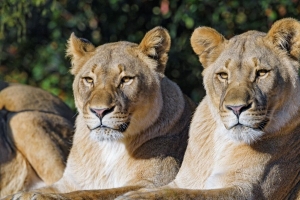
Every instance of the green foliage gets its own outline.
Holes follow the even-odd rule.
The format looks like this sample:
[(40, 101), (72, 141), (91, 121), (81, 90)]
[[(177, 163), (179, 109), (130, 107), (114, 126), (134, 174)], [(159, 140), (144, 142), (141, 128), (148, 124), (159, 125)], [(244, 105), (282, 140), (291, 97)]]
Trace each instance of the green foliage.
[(168, 77), (177, 82), (185, 93), (197, 102), (204, 96), (205, 92), (202, 85), (201, 66), (190, 45), (190, 37), (193, 30), (199, 26), (209, 26), (216, 29), (228, 38), (240, 33), (253, 29), (266, 32), (275, 20), (285, 17), (298, 17), (300, 10), (299, 0), (288, 1), (284, 0), (253, 0), (249, 1), (229, 0), (225, 1), (207, 0), (163, 0), (159, 1), (149, 0), (133, 0), (129, 1), (121, 0), (62, 0), (58, 1), (52, 0), (2, 0), (0, 8), (0, 79), (12, 82), (20, 82), (40, 87), (61, 97), (69, 106), (74, 107), (72, 92), (72, 77), (69, 72), (70, 64), (65, 57), (65, 43), (73, 31), (78, 36), (86, 38), (96, 45), (123, 40), (139, 43), (146, 32), (156, 26), (163, 26), (169, 30), (172, 40), (172, 44), (166, 73)]

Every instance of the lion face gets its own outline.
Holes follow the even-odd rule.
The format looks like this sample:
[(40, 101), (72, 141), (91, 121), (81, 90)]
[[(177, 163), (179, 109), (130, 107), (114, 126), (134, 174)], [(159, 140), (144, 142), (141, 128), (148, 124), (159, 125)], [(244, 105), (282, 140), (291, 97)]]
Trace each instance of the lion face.
[(211, 108), (218, 117), (227, 130), (227, 134), (236, 140), (251, 143), (259, 139), (269, 132), (273, 132), (278, 130), (285, 125), (294, 113), (293, 106), (288, 105), (290, 102), (286, 98), (294, 96), (293, 92), (298, 82), (298, 74), (297, 76), (298, 64), (297, 59), (293, 58), (282, 46), (274, 42), (274, 30), (270, 30), (268, 34), (252, 31), (236, 36), (229, 40), (226, 39), (214, 30), (205, 27), (196, 29), (192, 37), (192, 44), (195, 51), (199, 56), (201, 61), (205, 68), (203, 72), (205, 89), (211, 101)]
[[(121, 42), (106, 44), (95, 48), (89, 43), (72, 35), (69, 44), (68, 55), (72, 55), (72, 72), (75, 76), (73, 84), (73, 88), (76, 106), (80, 115), (82, 115), (85, 123), (90, 131), (92, 137), (98, 140), (116, 140), (136, 134), (140, 133), (154, 123), (158, 117), (162, 108), (162, 96), (160, 88), (160, 81), (163, 77), (164, 66), (167, 58), (166, 53), (169, 48), (169, 42), (166, 43), (169, 39), (167, 32), (163, 29), (159, 27), (147, 33), (147, 34), (140, 45), (127, 42)], [(81, 54), (77, 55), (74, 48), (86, 50)], [(81, 46), (76, 47), (78, 42)], [(158, 47), (162, 49), (158, 52)], [(157, 57), (152, 58), (152, 54)], [(163, 49), (161, 45), (165, 45)]]
[[(122, 137), (123, 133), (131, 126), (138, 130), (135, 130), (132, 127), (130, 132), (141, 130), (140, 126), (147, 127), (156, 119), (161, 109), (161, 96), (159, 86), (159, 75), (154, 71), (152, 71), (148, 68), (146, 63), (139, 59), (136, 59), (137, 55), (132, 55), (134, 52), (129, 53), (132, 48), (137, 46), (123, 42), (113, 45), (104, 45), (98, 48), (96, 53), (83, 67), (78, 73), (74, 85), (74, 96), (76, 96), (76, 104), (83, 116), (88, 127), (91, 131), (92, 135), (102, 138), (106, 137), (116, 139)], [(108, 62), (106, 58), (112, 58)]]

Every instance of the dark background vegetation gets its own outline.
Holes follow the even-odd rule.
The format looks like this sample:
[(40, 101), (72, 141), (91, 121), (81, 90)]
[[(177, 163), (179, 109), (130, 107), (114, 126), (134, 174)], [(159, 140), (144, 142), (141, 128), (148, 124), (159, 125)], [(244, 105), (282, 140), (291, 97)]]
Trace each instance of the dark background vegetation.
[(51, 0), (0, 0), (0, 79), (11, 82), (18, 82), (40, 87), (57, 95), (73, 108), (74, 106), (71, 87), (73, 78), (69, 72), (70, 65), (69, 60), (65, 58), (65, 52), (66, 42), (73, 31), (77, 36), (86, 38), (96, 45), (123, 40), (139, 43), (146, 32), (156, 26), (163, 26), (169, 30), (172, 40), (172, 44), (166, 73), (169, 78), (178, 83), (182, 90), (197, 103), (205, 94), (202, 84), (201, 72), (202, 68), (190, 45), (190, 37), (193, 30), (199, 26), (211, 26), (228, 38), (246, 31), (253, 29), (266, 32), (275, 21), (281, 18), (288, 17), (298, 18), (300, 11), (300, 0), (250, 0), (246, 1), (236, 0), (225, 0), (221, 1), (211, 0), (163, 0), (159, 1), (149, 0), (63, 0), (59, 1)]

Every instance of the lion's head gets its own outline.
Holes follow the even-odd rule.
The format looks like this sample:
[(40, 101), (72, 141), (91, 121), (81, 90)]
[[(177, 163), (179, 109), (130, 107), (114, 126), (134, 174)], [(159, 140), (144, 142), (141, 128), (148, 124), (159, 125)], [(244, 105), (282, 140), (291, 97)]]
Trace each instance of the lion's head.
[(224, 125), (232, 138), (249, 143), (253, 142), (269, 133), (278, 131), (290, 121), (295, 114), (299, 105), (299, 84), (298, 71), (299, 65), (298, 61), (300, 54), (300, 26), (298, 21), (289, 18), (283, 20), (277, 21), (272, 27), (267, 34), (255, 31), (250, 31), (227, 40), (215, 30), (207, 27), (200, 27), (195, 30), (191, 38), (191, 42), (192, 46), (204, 68), (203, 72), (205, 89), (211, 102), (211, 109)]
[(68, 42), (67, 55), (71, 57), (72, 65), (71, 73), (75, 76), (73, 84), (73, 88), (75, 103), (79, 113), (83, 118), (93, 137), (99, 140), (113, 140), (136, 134), (146, 129), (157, 119), (162, 107), (162, 96), (160, 88), (160, 82), (163, 76), (167, 59), (167, 53), (170, 47), (170, 37), (167, 31), (160, 27), (156, 27), (147, 33), (140, 44), (136, 44), (128, 42), (122, 42), (110, 43), (94, 47), (88, 40), (77, 38), (73, 33)]

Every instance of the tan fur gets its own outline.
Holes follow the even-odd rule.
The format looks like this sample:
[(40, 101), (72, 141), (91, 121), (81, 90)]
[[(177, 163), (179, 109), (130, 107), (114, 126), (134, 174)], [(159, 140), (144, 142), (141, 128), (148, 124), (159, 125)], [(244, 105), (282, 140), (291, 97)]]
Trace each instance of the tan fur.
[[(19, 198), (24, 199), (37, 198), (41, 199), (54, 198), (68, 199), (75, 198), (110, 199), (128, 191), (138, 189), (142, 187), (158, 187), (166, 184), (174, 179), (180, 167), (187, 144), (189, 123), (195, 106), (188, 98), (184, 96), (178, 86), (163, 75), (167, 60), (167, 56), (170, 46), (170, 38), (168, 32), (160, 27), (156, 27), (147, 33), (139, 45), (128, 42), (121, 42), (105, 44), (95, 48), (88, 41), (77, 38), (73, 33), (69, 41), (67, 53), (72, 59), (72, 67), (71, 71), (75, 76), (73, 87), (75, 101), (79, 114), (76, 121), (76, 130), (70, 155), (67, 162), (67, 167), (61, 180), (49, 187), (33, 192), (16, 194), (13, 199)], [(51, 192), (52, 194), (40, 194), (36, 192)], [(92, 190), (90, 191), (75, 191), (77, 190)]]
[(17, 84), (10, 84), (0, 81), (0, 176), (0, 197), (15, 193), (21, 190), (28, 190), (33, 188), (52, 184), (62, 177), (70, 147), (73, 133), (73, 113), (62, 101), (50, 94), (40, 89), (29, 86)]
[[(220, 34), (211, 28), (203, 27), (197, 28), (192, 35), (191, 42), (194, 50), (204, 64), (204, 83), (207, 95), (199, 105), (193, 117), (190, 130), (190, 138), (182, 166), (174, 181), (164, 187), (157, 189), (145, 189), (135, 192), (131, 192), (117, 199), (296, 199), (299, 192), (300, 178), (300, 84), (298, 75), (300, 50), (300, 23), (293, 19), (288, 18), (276, 22), (267, 34), (255, 31), (250, 31), (227, 40), (221, 38)], [(233, 113), (236, 108), (236, 115)], [(241, 105), (241, 110), (237, 109)]]

